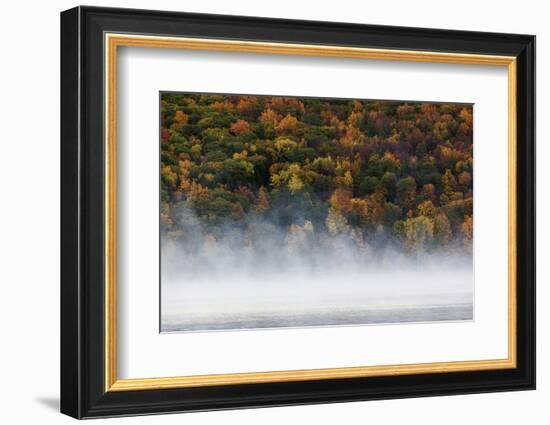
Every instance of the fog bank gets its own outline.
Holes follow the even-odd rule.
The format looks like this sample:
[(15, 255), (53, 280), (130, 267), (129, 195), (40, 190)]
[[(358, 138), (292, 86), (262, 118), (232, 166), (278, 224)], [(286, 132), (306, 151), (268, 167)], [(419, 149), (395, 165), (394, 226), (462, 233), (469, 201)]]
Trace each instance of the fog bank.
[(162, 242), (161, 291), (161, 330), (165, 332), (316, 326), (354, 325), (379, 323), (425, 322), (447, 320), (473, 320), (473, 272), (471, 256), (451, 245), (441, 250), (406, 252), (398, 249), (389, 238), (381, 236), (373, 241), (358, 240), (354, 234), (335, 235), (324, 231), (317, 232), (307, 225), (282, 228), (267, 222), (258, 222), (241, 229), (228, 228), (214, 235), (191, 221), (185, 234), (164, 235)]

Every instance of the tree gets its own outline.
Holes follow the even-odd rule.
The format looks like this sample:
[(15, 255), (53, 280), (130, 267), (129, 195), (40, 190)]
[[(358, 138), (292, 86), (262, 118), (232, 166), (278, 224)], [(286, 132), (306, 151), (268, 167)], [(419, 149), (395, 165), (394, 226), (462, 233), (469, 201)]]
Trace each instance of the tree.
[(399, 219), (401, 216), (402, 212), (401, 208), (394, 204), (390, 202), (386, 202), (384, 205), (381, 217), (380, 216), (381, 223), (385, 228), (392, 229), (394, 225)]
[(296, 224), (292, 224), (289, 228), (287, 233), (285, 237), (286, 247), (290, 253), (298, 253), (309, 247), (313, 241), (314, 226), (311, 222), (306, 220), (303, 226), (300, 226)]
[(269, 208), (270, 207), (269, 198), (267, 190), (264, 186), (261, 186), (259, 190), (258, 191), (257, 202), (256, 200), (255, 210), (257, 213), (262, 214), (266, 212)]
[(188, 200), (191, 206), (196, 213), (207, 225), (214, 226), (222, 224), (226, 219), (235, 220), (240, 220), (244, 215), (244, 211), (241, 204), (224, 196), (224, 191), (220, 190), (206, 193), (204, 196), (193, 197)]
[(276, 133), (280, 135), (290, 135), (295, 133), (297, 129), (299, 124), (298, 119), (293, 116), (288, 114), (276, 124), (275, 129)]
[(329, 200), (329, 204), (331, 208), (338, 212), (346, 214), (351, 211), (351, 204), (352, 194), (351, 190), (344, 188), (336, 188), (333, 192)]
[(432, 219), (435, 218), (435, 217), (437, 213), (437, 209), (434, 205), (430, 200), (426, 200), (421, 203), (417, 206), (418, 215), (420, 216), (424, 216)]
[(250, 119), (256, 118), (258, 114), (261, 110), (256, 98), (252, 96), (244, 96), (239, 98), (236, 107), (237, 111), (242, 115), (246, 116)]
[(472, 250), (473, 234), (473, 219), (471, 215), (466, 215), (460, 229), (462, 233), (464, 246), (470, 251)]
[(287, 152), (297, 147), (299, 143), (297, 143), (291, 139), (285, 138), (278, 138), (275, 142), (274, 144), (275, 148), (279, 154), (280, 153)]
[(175, 113), (173, 120), (175, 120), (174, 121), (171, 127), (172, 130), (177, 131), (184, 127), (188, 122), (188, 117), (183, 111), (179, 110), (178, 109)]
[(262, 112), (259, 118), (259, 122), (263, 124), (263, 125), (272, 128), (270, 129), (275, 129), (276, 126), (281, 119), (282, 118), (279, 114), (272, 110), (272, 109), (269, 108)]
[(469, 172), (465, 171), (464, 171), (458, 175), (458, 183), (462, 186), (468, 188), (466, 187), (470, 187), (472, 180), (471, 174)]
[(434, 222), (428, 218), (423, 216), (409, 218), (404, 221), (397, 221), (394, 226), (394, 231), (399, 238), (403, 241), (407, 251), (414, 251), (421, 250), (427, 242), (432, 240), (434, 235)]
[(348, 126), (346, 129), (345, 134), (341, 137), (340, 141), (340, 145), (344, 148), (351, 152), (353, 148), (361, 144), (364, 140), (364, 136), (362, 132), (357, 128), (353, 126)]
[(395, 173), (389, 171), (384, 173), (382, 177), (381, 182), (384, 188), (384, 191), (388, 199), (395, 199), (396, 193), (397, 178)]
[(164, 166), (161, 170), (161, 174), (162, 182), (172, 189), (176, 187), (177, 180), (177, 176), (176, 172), (174, 172), (171, 166)]
[(430, 184), (426, 184), (422, 187), (421, 194), (422, 198), (426, 200), (430, 200), (430, 201), (434, 202), (436, 198), (435, 193), (435, 187), (433, 184), (429, 183)]
[(361, 193), (366, 194), (371, 194), (378, 190), (380, 186), (380, 182), (378, 178), (373, 176), (366, 176), (362, 181), (360, 185), (360, 189)]
[(412, 209), (414, 205), (416, 196), (416, 183), (414, 178), (410, 176), (398, 180), (396, 187), (396, 196), (397, 204), (402, 206), (408, 209)]
[(237, 120), (237, 121), (232, 124), (231, 123), (230, 131), (235, 135), (240, 135), (248, 133), (251, 131), (251, 127), (248, 121), (242, 120)]
[(330, 234), (335, 235), (340, 234), (347, 233), (350, 229), (344, 216), (337, 210), (333, 208), (330, 208), (326, 217), (325, 224)]
[(452, 173), (448, 168), (442, 178), (442, 183), (443, 193), (450, 199), (452, 196), (455, 190), (456, 184), (456, 179)]
[(304, 183), (301, 180), (297, 175), (292, 175), (288, 182), (288, 187), (291, 193), (294, 195), (301, 191), (304, 187)]
[(452, 231), (450, 223), (447, 217), (444, 213), (440, 212), (433, 218), (434, 224), (434, 239), (442, 245), (447, 245), (451, 241), (452, 235)]
[(233, 190), (238, 188), (240, 186), (247, 185), (250, 181), (254, 174), (254, 167), (252, 163), (246, 160), (240, 159), (228, 159), (223, 162), (223, 167), (218, 174), (218, 181), (223, 184), (227, 185), (227, 187)]
[(350, 200), (350, 211), (357, 219), (356, 221), (362, 226), (366, 226), (375, 224), (379, 222), (381, 217), (383, 213), (383, 206), (377, 201), (375, 197), (368, 197), (370, 198), (362, 199), (354, 198)]

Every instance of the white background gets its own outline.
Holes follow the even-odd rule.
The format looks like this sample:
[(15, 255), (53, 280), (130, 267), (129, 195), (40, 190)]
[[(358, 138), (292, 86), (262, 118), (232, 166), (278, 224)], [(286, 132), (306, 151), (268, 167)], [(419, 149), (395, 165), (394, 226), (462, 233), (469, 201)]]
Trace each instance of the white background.
[[(2, 422), (11, 424), (26, 423), (70, 423), (71, 419), (58, 415), (59, 348), (59, 11), (76, 5), (72, 1), (54, 1), (47, 2), (13, 2), (3, 5), (0, 28), (2, 39), (1, 98), (0, 177), (3, 204), (0, 209), (1, 273), (0, 324), (3, 338), (0, 359)], [(538, 351), (538, 391), (532, 392), (492, 394), (279, 408), (118, 419), (110, 423), (187, 423), (191, 424), (322, 423), (392, 423), (459, 424), (489, 422), (503, 424), (523, 422), (542, 424), (548, 422), (547, 401), (550, 397), (550, 339), (548, 307), (550, 303), (549, 279), (550, 227), (546, 218), (550, 213), (550, 203), (545, 188), (550, 179), (550, 169), (541, 159), (550, 157), (549, 130), (539, 125), (538, 217)], [(334, 2), (279, 0), (275, 2), (204, 0), (197, 2), (159, 0), (155, 2), (139, 1), (97, 1), (97, 5), (164, 9), (248, 15), (491, 31), (534, 33), (538, 38), (538, 118), (550, 115), (547, 99), (550, 70), (550, 34), (543, 1), (480, 2), (464, 0), (451, 4), (434, 1), (359, 2), (355, 0), (342, 0)]]
[[(122, 48), (119, 54), (118, 127), (118, 263), (118, 378), (133, 378), (363, 366), (467, 360), (503, 359), (507, 357), (507, 269), (501, 265), (507, 262), (507, 215), (494, 212), (507, 210), (507, 129), (507, 81), (507, 67), (448, 64), (434, 64), (330, 58), (134, 48)], [(337, 327), (172, 334), (158, 334), (158, 283), (158, 191), (159, 161), (158, 138), (159, 94), (160, 90), (230, 93), (242, 93), (429, 101), (474, 103), (475, 188), (474, 193), (475, 238), (474, 242), (475, 320), (466, 322)], [(344, 284), (351, 277), (340, 274)], [(224, 78), (219, 78), (219, 69), (223, 69)]]

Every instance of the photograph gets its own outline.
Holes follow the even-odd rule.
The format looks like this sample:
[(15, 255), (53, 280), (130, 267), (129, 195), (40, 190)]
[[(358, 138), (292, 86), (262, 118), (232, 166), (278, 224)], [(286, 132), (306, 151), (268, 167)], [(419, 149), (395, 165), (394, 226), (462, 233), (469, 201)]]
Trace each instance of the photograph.
[(357, 99), (163, 91), (160, 95), (160, 332), (183, 332), (389, 324), (474, 320), (473, 240), (474, 236), (474, 163), (473, 104), (398, 100)]

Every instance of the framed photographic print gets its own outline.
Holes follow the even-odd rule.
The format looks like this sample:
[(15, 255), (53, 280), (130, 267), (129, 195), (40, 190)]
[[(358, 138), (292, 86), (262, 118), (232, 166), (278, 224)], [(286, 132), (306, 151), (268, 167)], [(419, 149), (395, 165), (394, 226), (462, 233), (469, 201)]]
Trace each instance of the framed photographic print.
[(535, 385), (535, 109), (535, 36), (86, 7), (78, 7), (61, 13), (61, 189), (62, 193), (61, 366), (61, 412), (79, 418), (532, 389)]

